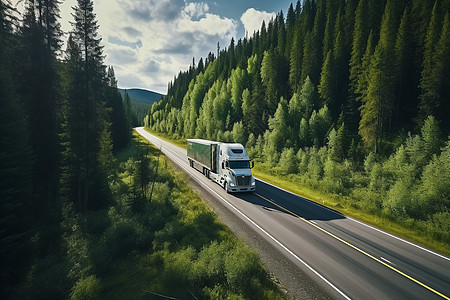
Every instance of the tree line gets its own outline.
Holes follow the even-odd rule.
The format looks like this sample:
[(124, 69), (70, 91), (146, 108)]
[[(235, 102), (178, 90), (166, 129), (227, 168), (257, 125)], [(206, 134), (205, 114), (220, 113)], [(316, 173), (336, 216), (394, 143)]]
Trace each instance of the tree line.
[(131, 137), (131, 108), (124, 104), (118, 90), (113, 68), (104, 66), (103, 46), (97, 32), (98, 27), (91, 0), (78, 0), (73, 10), (73, 26), (64, 51), (60, 23), (59, 1), (45, 0), (26, 1), (26, 10), (19, 15), (10, 0), (0, 2), (0, 140), (1, 258), (1, 297), (6, 299), (12, 289), (36, 263), (61, 252), (65, 244), (64, 236), (70, 235), (70, 229), (60, 225), (71, 215), (62, 212), (83, 213), (104, 207), (108, 203), (110, 194), (108, 182), (113, 175), (114, 161), (113, 153), (127, 145)]
[[(232, 39), (229, 46), (221, 50), (218, 43), (217, 55), (211, 53), (196, 65), (194, 59), (188, 71), (179, 73), (169, 85), (167, 95), (152, 107), (144, 120), (145, 125), (153, 130), (179, 138), (198, 137), (212, 140), (241, 142), (253, 156), (284, 174), (298, 174), (304, 184), (358, 199), (362, 198), (360, 188), (373, 192), (363, 206), (393, 217), (410, 217), (426, 220), (439, 227), (445, 217), (450, 206), (450, 190), (436, 182), (440, 179), (433, 175), (448, 154), (450, 127), (448, 115), (450, 111), (450, 45), (449, 16), (450, 0), (306, 0), (289, 6), (285, 19), (282, 11), (267, 24), (263, 22), (260, 30), (236, 42)], [(442, 176), (448, 176), (448, 161), (442, 169)], [(405, 165), (415, 172), (405, 171)]]

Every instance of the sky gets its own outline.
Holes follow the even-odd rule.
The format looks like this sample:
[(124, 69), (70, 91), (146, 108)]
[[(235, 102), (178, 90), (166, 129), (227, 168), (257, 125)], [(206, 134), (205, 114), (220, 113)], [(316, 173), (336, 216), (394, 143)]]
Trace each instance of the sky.
[[(97, 17), (99, 28), (98, 32), (104, 46), (105, 64), (114, 68), (119, 88), (141, 88), (151, 90), (166, 95), (168, 83), (181, 71), (187, 71), (194, 57), (196, 64), (201, 57), (206, 58), (209, 52), (216, 54), (218, 41), (221, 48), (228, 47), (232, 37), (236, 40), (245, 37), (246, 30), (250, 37), (255, 30), (259, 30), (263, 20), (267, 22), (282, 10), (285, 17), (291, 1), (295, 5), (296, 1), (286, 0), (228, 0), (206, 1), (197, 2), (184, 0), (93, 0), (95, 13)], [(64, 32), (68, 32), (72, 30), (69, 22), (73, 20), (72, 14), (72, 7), (76, 5), (76, 0), (64, 0), (60, 6), (61, 14), (61, 26)]]

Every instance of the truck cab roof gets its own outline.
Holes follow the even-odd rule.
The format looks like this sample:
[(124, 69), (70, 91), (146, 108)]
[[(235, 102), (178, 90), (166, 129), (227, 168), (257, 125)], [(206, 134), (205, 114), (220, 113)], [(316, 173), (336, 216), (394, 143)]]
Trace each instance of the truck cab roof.
[(249, 160), (249, 158), (245, 149), (243, 145), (238, 143), (222, 143), (220, 144), (220, 148), (224, 153), (224, 154), (228, 156), (229, 160)]

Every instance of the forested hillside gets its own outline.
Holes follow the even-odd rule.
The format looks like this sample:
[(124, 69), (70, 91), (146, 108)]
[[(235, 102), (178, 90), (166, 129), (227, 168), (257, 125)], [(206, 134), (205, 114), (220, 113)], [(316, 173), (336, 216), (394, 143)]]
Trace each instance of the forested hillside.
[(119, 89), (119, 92), (126, 103), (129, 103), (131, 107), (132, 119), (132, 123), (133, 127), (139, 126), (143, 126), (143, 120), (149, 109), (153, 103), (160, 100), (164, 95), (155, 92), (141, 89)]
[(167, 96), (152, 107), (145, 119), (145, 125), (153, 130), (179, 138), (195, 137), (221, 141), (235, 141), (246, 145), (250, 154), (275, 175), (288, 176), (299, 184), (350, 199), (354, 207), (398, 220), (415, 219), (430, 236), (450, 243), (450, 142), (448, 138), (450, 131), (450, 22), (449, 18), (450, 0), (305, 0), (289, 7), (286, 16), (281, 12), (267, 24), (263, 23), (260, 30), (243, 39), (233, 40), (227, 48), (221, 49), (218, 44), (217, 54), (210, 53), (205, 60), (194, 61), (188, 71), (179, 73), (169, 85)]

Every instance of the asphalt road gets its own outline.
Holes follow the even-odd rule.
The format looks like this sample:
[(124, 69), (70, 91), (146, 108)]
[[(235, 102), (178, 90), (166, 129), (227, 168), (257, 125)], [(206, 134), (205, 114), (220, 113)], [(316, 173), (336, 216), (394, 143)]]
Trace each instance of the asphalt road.
[[(329, 298), (340, 299), (450, 299), (450, 259), (391, 235), (315, 203), (262, 181), (258, 179), (255, 193), (228, 194), (218, 185), (210, 181), (199, 172), (189, 167), (185, 150), (153, 136), (141, 128), (137, 128), (138, 133), (160, 148), (165, 155), (186, 172), (213, 197), (212, 201), (216, 201), (228, 208), (230, 212), (247, 225), (272, 248), (290, 264), (289, 269), (305, 274), (323, 291)], [(324, 298), (320, 296), (309, 295), (313, 298)]]

